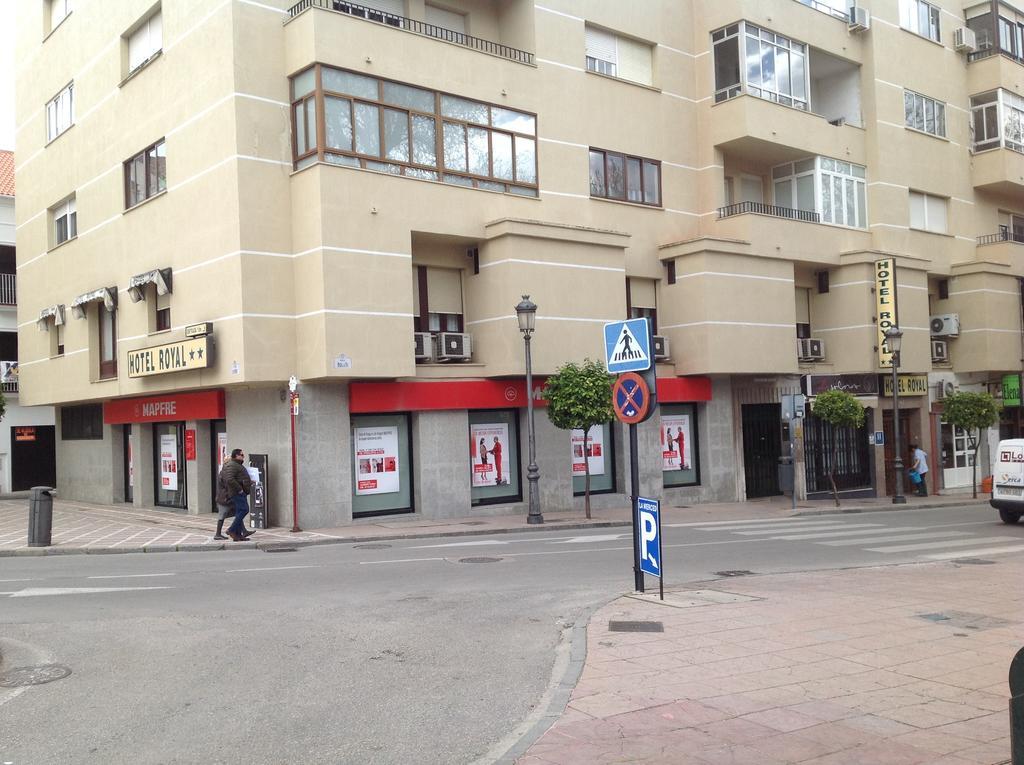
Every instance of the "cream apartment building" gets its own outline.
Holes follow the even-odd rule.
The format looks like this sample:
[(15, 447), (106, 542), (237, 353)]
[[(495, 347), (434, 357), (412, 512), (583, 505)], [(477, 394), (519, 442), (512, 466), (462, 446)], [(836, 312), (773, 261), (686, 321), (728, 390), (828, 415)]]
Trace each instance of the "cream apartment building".
[[(566, 360), (602, 357), (602, 323), (630, 316), (649, 316), (659, 340), (657, 413), (641, 430), (642, 491), (678, 504), (777, 494), (784, 397), (839, 387), (858, 393), (871, 415), (863, 430), (841, 434), (840, 481), (845, 492), (884, 494), (891, 489), (892, 411), (887, 348), (879, 341), (880, 296), (902, 331), (900, 417), (906, 434), (932, 452), (939, 484), (952, 488), (970, 479), (964, 439), (940, 424), (941, 396), (955, 388), (1006, 390), (1006, 432), (1019, 430), (1024, 209), (1024, 12), (1005, 2), (864, 0), (855, 8), (808, 0), (544, 0), (301, 0), (33, 0), (19, 4), (17, 94), (17, 246), (21, 375), (27, 403), (57, 406), (58, 483), (64, 497), (210, 511), (214, 468), (228, 447), (264, 456), (271, 520), (289, 523), (292, 504), (289, 377), (297, 379), (297, 502), (303, 527), (338, 525), (368, 514), (414, 512), (426, 518), (523, 511), (527, 426), (523, 343), (513, 309), (525, 293), (538, 305), (533, 370), (541, 379)], [(580, 501), (583, 449), (537, 410), (542, 509), (567, 509)], [(620, 427), (595, 431), (591, 465), (598, 502), (623, 503), (628, 452)], [(825, 430), (808, 409), (792, 423), (799, 494), (825, 491)]]

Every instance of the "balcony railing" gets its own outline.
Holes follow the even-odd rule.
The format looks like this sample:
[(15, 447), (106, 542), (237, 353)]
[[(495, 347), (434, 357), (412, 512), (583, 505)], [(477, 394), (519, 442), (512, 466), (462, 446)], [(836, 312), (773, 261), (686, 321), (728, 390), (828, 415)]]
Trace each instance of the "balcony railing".
[(796, 0), (804, 5), (848, 23), (849, 18), (848, 14), (832, 7), (828, 3), (815, 0)]
[(302, 0), (289, 8), (289, 16), (294, 17), (309, 8), (319, 8), (347, 14), (421, 35), (438, 39), (525, 64), (534, 64), (534, 57), (532, 53), (449, 29), (353, 3), (336, 0)]
[(17, 393), (19, 389), (18, 382), (18, 361), (0, 361), (0, 389), (5, 393)]
[(16, 275), (8, 273), (0, 273), (0, 305), (8, 305), (12, 306), (17, 304), (16, 293)]
[(820, 215), (816, 212), (783, 207), (757, 202), (745, 201), (719, 208), (717, 212), (719, 219), (750, 213), (816, 223), (820, 222)]
[(1014, 242), (1024, 244), (1024, 234), (1018, 233), (1008, 230), (1003, 230), (997, 233), (977, 236), (977, 245), (985, 245), (1003, 242)]

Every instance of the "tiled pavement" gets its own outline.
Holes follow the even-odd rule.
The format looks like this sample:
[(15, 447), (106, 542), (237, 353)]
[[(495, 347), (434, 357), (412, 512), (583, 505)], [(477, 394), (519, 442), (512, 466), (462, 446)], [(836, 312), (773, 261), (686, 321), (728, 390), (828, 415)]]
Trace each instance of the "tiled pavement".
[[(993, 565), (948, 562), (720, 580), (666, 593), (667, 605), (627, 595), (595, 613), (588, 627), (586, 663), (564, 714), (516, 763), (522, 765), (629, 763), (677, 765), (989, 765), (1009, 762), (1007, 669), (1022, 641), (1024, 560), (1000, 554)], [(608, 630), (610, 621), (661, 621), (664, 631), (636, 633)]]

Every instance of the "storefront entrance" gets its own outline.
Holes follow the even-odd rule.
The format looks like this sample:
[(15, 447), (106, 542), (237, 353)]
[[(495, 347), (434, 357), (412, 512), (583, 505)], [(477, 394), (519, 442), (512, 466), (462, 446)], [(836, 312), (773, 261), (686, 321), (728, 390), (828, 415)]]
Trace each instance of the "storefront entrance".
[(778, 481), (778, 466), (781, 453), (781, 404), (742, 404), (743, 451), (746, 486), (746, 495), (748, 499), (782, 494)]
[(220, 469), (228, 455), (228, 447), (226, 427), (226, 420), (212, 420), (210, 424), (211, 446), (212, 493), (211, 502), (211, 512), (216, 512), (217, 479)]
[[(895, 443), (893, 429), (893, 415), (891, 410), (883, 411), (885, 478), (886, 495), (895, 495), (895, 471), (894, 466), (895, 454)], [(902, 455), (905, 470), (910, 467), (907, 463), (909, 456), (907, 449), (908, 440), (910, 435), (910, 413), (900, 409), (900, 435)], [(903, 487), (903, 494), (911, 492), (909, 477), (904, 474)], [(931, 486), (929, 490), (933, 491), (935, 487)]]
[(159, 423), (153, 425), (154, 468), (155, 482), (155, 505), (159, 506), (183, 509), (187, 509), (186, 470), (186, 463), (184, 459), (184, 440), (185, 422)]

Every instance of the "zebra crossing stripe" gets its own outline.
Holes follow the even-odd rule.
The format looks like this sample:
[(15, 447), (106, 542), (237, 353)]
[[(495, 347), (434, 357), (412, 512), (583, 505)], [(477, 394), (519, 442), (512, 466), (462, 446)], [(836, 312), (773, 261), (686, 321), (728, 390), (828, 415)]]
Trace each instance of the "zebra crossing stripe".
[[(697, 529), (700, 530), (727, 531), (732, 532), (747, 531), (767, 533), (792, 532), (803, 530), (809, 530), (846, 527), (851, 524), (844, 522), (830, 521), (828, 522), (796, 523), (784, 524), (769, 527), (763, 526), (754, 526), (750, 525), (730, 527), (726, 529), (717, 528), (715, 529)], [(871, 525), (881, 525), (879, 524), (868, 524)]]
[[(873, 528), (850, 531), (838, 531), (802, 534), (795, 534), (771, 537), (772, 539), (792, 541), (801, 540), (826, 539), (835, 537), (856, 536), (861, 536), (877, 534), (882, 530), (878, 527), (872, 524)], [(926, 527), (899, 527), (899, 531), (918, 531)]]
[(959, 547), (977, 544), (986, 544), (996, 542), (1015, 541), (1018, 537), (1000, 536), (999, 537), (973, 538), (958, 540), (948, 540), (937, 542), (922, 543), (892, 546), (873, 548), (867, 548), (870, 552), (891, 553), (907, 552), (917, 550), (936, 549), (944, 547)]
[(969, 536), (968, 532), (954, 531), (947, 532), (930, 532), (926, 533), (894, 535), (861, 539), (833, 541), (824, 541), (816, 543), (829, 546), (848, 546), (885, 543), (890, 542), (907, 541), (942, 538), (961, 537)]
[[(823, 532), (829, 531), (835, 533), (843, 529), (863, 529), (871, 528), (876, 531), (881, 531), (884, 527), (880, 524), (837, 524), (828, 526), (819, 526), (813, 530)], [(758, 535), (769, 535), (778, 533), (774, 530), (758, 530), (756, 531), (741, 531), (735, 532), (739, 535), (747, 536)], [(792, 531), (799, 531), (796, 528)]]
[(1024, 551), (1024, 545), (989, 548), (963, 550), (959, 551), (925, 555), (920, 557), (930, 560), (946, 560), (987, 555), (1018, 552)]

